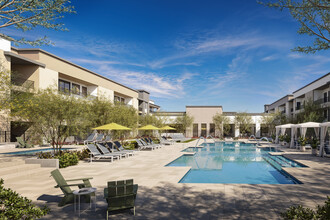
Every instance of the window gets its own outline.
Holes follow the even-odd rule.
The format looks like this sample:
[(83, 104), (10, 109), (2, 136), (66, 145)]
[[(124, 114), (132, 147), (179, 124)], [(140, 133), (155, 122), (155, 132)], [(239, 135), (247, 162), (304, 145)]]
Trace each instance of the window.
[(87, 87), (82, 86), (82, 96), (87, 97)]
[(125, 104), (125, 99), (123, 98), (118, 96), (114, 96), (114, 101), (117, 102), (124, 104)]
[(59, 80), (59, 91), (63, 92), (64, 93), (70, 93), (71, 89), (70, 91), (70, 82), (65, 81), (63, 80)]
[(329, 93), (325, 92), (323, 98), (324, 103), (328, 102), (328, 94)]
[(208, 125), (204, 123), (202, 123), (201, 126), (201, 136), (206, 137), (207, 130), (206, 126)]
[(72, 93), (75, 94), (79, 95), (80, 93), (80, 85), (73, 83), (72, 84)]
[(299, 102), (296, 103), (297, 107), (296, 105), (296, 110), (299, 110), (301, 107), (301, 103)]
[(193, 137), (198, 137), (198, 124), (193, 124)]
[(215, 137), (215, 125), (216, 124), (212, 123), (210, 125), (210, 135), (213, 137)]

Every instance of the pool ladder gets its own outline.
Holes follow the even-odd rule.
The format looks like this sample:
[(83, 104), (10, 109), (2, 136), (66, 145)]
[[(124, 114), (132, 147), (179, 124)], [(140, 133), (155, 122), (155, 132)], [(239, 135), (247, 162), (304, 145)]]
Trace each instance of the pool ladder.
[(204, 141), (204, 143), (206, 143), (206, 139), (202, 136), (200, 136), (195, 146), (195, 151), (197, 147), (200, 140), (203, 139)]

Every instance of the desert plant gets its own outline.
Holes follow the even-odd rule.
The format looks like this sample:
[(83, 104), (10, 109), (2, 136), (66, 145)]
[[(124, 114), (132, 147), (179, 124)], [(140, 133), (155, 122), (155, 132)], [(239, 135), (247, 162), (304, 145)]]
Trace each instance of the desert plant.
[(305, 146), (307, 143), (307, 138), (305, 137), (306, 138), (300, 137), (299, 137), (298, 141), (301, 146)]
[(323, 220), (330, 219), (330, 197), (327, 197), (327, 200), (326, 200), (324, 205), (322, 206), (318, 205), (315, 210), (308, 208), (304, 208), (304, 207), (300, 205), (291, 207), (281, 214), (282, 217), (286, 220), (300, 220), (298, 219), (305, 220)]
[(312, 137), (309, 142), (310, 142), (312, 148), (315, 149), (316, 149), (319, 144), (319, 140), (315, 137)]
[(18, 193), (9, 188), (4, 188), (3, 184), (5, 180), (1, 179), (0, 182), (0, 219), (5, 219), (3, 220), (12, 219), (36, 219), (46, 215), (49, 211), (49, 208), (46, 206), (41, 207), (41, 208), (34, 205), (31, 200), (18, 194)]

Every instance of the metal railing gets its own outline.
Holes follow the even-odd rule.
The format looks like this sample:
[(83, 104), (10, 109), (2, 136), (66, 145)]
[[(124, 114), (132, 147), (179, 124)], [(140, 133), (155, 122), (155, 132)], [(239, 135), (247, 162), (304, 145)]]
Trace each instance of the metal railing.
[(0, 143), (7, 142), (11, 142), (11, 132), (9, 131), (0, 131)]
[(314, 104), (318, 104), (316, 105), (321, 104), (322, 104), (326, 103), (330, 101), (329, 99), (330, 97), (326, 97), (324, 98), (318, 99), (314, 101)]
[(34, 89), (34, 81), (23, 78), (17, 77), (13, 77), (11, 80), (11, 81), (13, 85), (23, 87), (27, 89)]

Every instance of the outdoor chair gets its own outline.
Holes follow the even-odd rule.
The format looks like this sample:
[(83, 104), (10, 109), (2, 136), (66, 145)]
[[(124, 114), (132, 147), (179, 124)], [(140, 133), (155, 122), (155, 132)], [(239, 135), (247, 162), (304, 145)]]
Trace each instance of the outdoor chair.
[(150, 143), (149, 144), (147, 143), (142, 139), (140, 139), (140, 142), (147, 147), (147, 146), (151, 146), (155, 148), (156, 149), (160, 148), (160, 146), (156, 145), (154, 145)]
[[(58, 169), (51, 171), (51, 176), (53, 177), (57, 184), (55, 187), (56, 188), (60, 188), (63, 193), (64, 193), (64, 197), (63, 197), (58, 205), (59, 206), (63, 206), (67, 204), (72, 203), (74, 200), (74, 196), (73, 192), (70, 187), (73, 186), (77, 186), (79, 189), (82, 188), (92, 187), (90, 182), (89, 180), (94, 178), (90, 177), (86, 178), (70, 179), (64, 179), (64, 178)], [(85, 202), (89, 202), (90, 200), (90, 196), (95, 194), (84, 195), (85, 199)], [(67, 182), (70, 182), (73, 181), (75, 182), (80, 181), (80, 183), (71, 184), (67, 184)]]
[(113, 159), (120, 159), (121, 157), (120, 155), (116, 154), (107, 154), (105, 155), (100, 153), (99, 151), (94, 144), (88, 144), (86, 145), (90, 152), (90, 162), (92, 162), (92, 160), (93, 156), (96, 160), (98, 160), (102, 158), (106, 159), (110, 159), (112, 163), (113, 161)]
[(120, 159), (124, 156), (126, 159), (127, 155), (126, 153), (118, 152), (109, 151), (109, 149), (102, 143), (96, 143), (96, 145), (100, 151), (101, 151), (103, 155), (119, 155), (120, 157)]
[(150, 141), (148, 142), (152, 145), (161, 147), (165, 145), (162, 144), (158, 144), (154, 143), (154, 141), (149, 137), (145, 138)]
[(20, 148), (32, 148), (33, 146), (33, 145), (26, 142), (20, 137), (16, 137), (16, 139), (18, 143)]
[(138, 150), (149, 149), (153, 150), (156, 148), (153, 146), (149, 145), (145, 145), (138, 139), (136, 139), (136, 141), (138, 145)]
[(133, 207), (133, 212), (135, 216), (135, 202), (138, 188), (138, 184), (133, 184), (133, 179), (127, 179), (129, 180), (113, 181), (109, 181), (108, 183), (108, 187), (104, 189), (104, 197), (106, 200), (108, 204), (107, 211), (107, 218), (108, 220), (109, 212), (114, 211), (132, 209)]
[(96, 139), (95, 137), (94, 143), (101, 142), (102, 142), (102, 141), (104, 138), (104, 134), (97, 134)]
[(84, 139), (84, 144), (86, 144), (90, 142), (93, 142), (95, 140), (97, 133), (93, 133), (89, 135), (86, 139), (85, 141)]
[(174, 143), (175, 142), (169, 141), (165, 138), (163, 137), (161, 137), (160, 142), (161, 144), (168, 145), (173, 145)]
[(121, 145), (119, 141), (114, 141), (116, 142), (111, 143), (113, 142), (109, 142), (107, 143), (111, 150), (111, 147), (109, 146), (112, 146), (112, 149), (116, 149), (120, 152), (124, 152), (132, 156), (136, 153), (135, 152), (134, 150), (127, 150)]

